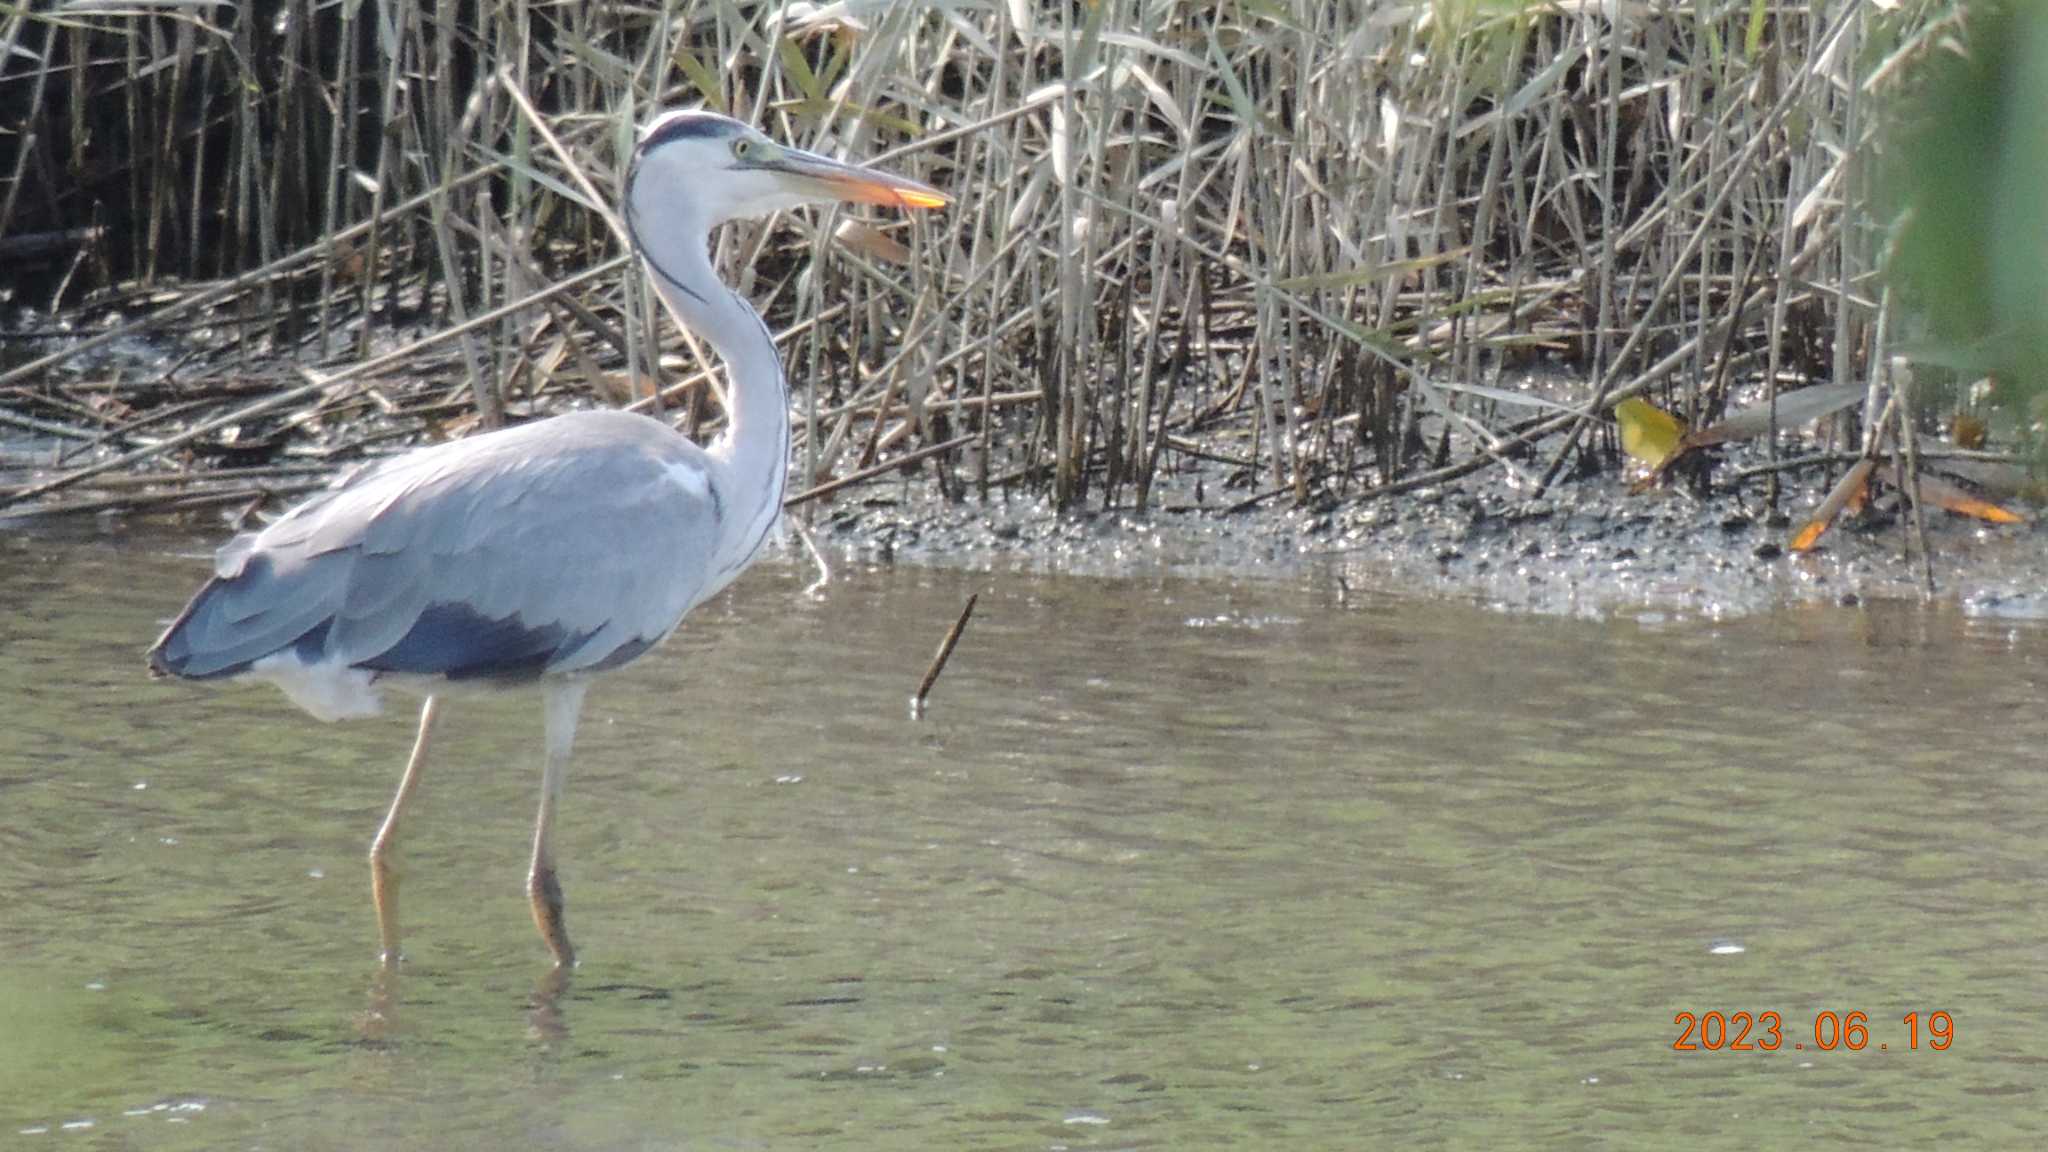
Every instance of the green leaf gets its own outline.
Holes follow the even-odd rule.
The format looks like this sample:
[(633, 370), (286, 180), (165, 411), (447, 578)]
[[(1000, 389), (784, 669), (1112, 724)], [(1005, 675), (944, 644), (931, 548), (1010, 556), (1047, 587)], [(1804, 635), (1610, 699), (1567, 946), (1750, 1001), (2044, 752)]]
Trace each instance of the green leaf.
[(1257, 105), (1234, 71), (1218, 39), (1213, 23), (1208, 30), (1210, 55), (1216, 70), (1224, 82), (1227, 98), (1231, 106), (1232, 114), (1241, 132), (1259, 123)]
[(790, 37), (782, 37), (776, 47), (778, 59), (785, 75), (794, 85), (807, 103), (822, 102), (824, 98), (818, 79), (805, 56), (802, 46)]
[(690, 82), (710, 108), (721, 113), (728, 112), (723, 85), (719, 77), (694, 54), (678, 50), (674, 60), (676, 66)]
[(1744, 48), (1745, 57), (1755, 61), (1761, 48), (1767, 20), (1768, 6), (1767, 0), (1752, 0), (1747, 28), (1745, 33)]
[(873, 108), (847, 101), (820, 98), (777, 101), (771, 106), (778, 110), (790, 113), (802, 120), (816, 122), (838, 112), (913, 138), (923, 134), (923, 128), (914, 121)]

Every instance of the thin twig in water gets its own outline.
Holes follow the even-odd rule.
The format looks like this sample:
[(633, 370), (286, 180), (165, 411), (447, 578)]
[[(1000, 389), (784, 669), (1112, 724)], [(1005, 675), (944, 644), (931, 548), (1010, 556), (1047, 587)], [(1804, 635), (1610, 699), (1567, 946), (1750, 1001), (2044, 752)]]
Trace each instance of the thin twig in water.
[(944, 669), (970, 618), (978, 599), (978, 592), (969, 596), (958, 618), (943, 639), (911, 702), (912, 717), (920, 717), (924, 714), (927, 698), (936, 681)]

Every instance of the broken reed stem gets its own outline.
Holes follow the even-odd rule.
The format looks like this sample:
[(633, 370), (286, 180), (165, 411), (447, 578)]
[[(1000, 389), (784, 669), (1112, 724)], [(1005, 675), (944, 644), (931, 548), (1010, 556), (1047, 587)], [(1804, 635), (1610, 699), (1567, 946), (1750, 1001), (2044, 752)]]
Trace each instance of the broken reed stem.
[(1911, 521), (1911, 535), (1917, 554), (1924, 595), (1931, 597), (1936, 591), (1930, 548), (1927, 535), (1921, 485), (1921, 461), (1917, 430), (1912, 415), (1912, 380), (1910, 370), (1897, 372), (1890, 370), (1890, 353), (1883, 340), (1883, 321), (1889, 309), (1881, 305), (1877, 350), (1873, 357), (1886, 366), (1885, 372), (1892, 377), (1894, 391), (1900, 398), (1897, 415), (1898, 443), (1903, 452), (1903, 481), (1901, 488), (1909, 502)]
[(166, 514), (300, 496), (328, 487), (327, 481), (322, 479), (298, 484), (256, 487), (241, 486), (219, 491), (183, 491), (113, 496), (62, 503), (49, 503), (0, 512), (0, 524), (12, 519), (51, 519), (69, 516), (108, 513), (139, 514)]
[(919, 462), (926, 459), (963, 446), (975, 440), (977, 434), (969, 433), (878, 463), (845, 476), (818, 485), (785, 499), (784, 509), (792, 509), (808, 502)]
[[(1751, 480), (1775, 474), (1819, 467), (1850, 464), (1866, 458), (1862, 451), (1833, 450), (1818, 452), (1766, 462), (1734, 471), (1723, 482), (1733, 487)], [(1922, 461), (1952, 461), (1995, 465), (2024, 469), (2031, 459), (2023, 454), (1986, 452), (1963, 449), (1930, 450), (1922, 449), (1915, 454)]]
[[(147, 488), (188, 486), (230, 481), (249, 481), (275, 479), (320, 480), (331, 475), (334, 469), (325, 465), (271, 465), (255, 467), (228, 468), (199, 472), (193, 471), (134, 473), (98, 477), (88, 488), (94, 491), (113, 491)], [(32, 485), (0, 485), (0, 494), (11, 494), (25, 490)]]
[[(0, 373), (0, 388), (38, 377), (74, 358), (120, 340), (163, 329), (169, 321), (229, 299), (237, 293), (261, 285), (314, 258), (329, 256), (336, 247), (372, 232), (376, 220), (359, 222), (315, 245), (311, 245), (121, 325), (74, 342), (65, 342), (59, 349)], [(422, 192), (391, 211), (393, 215), (425, 206), (435, 195), (485, 179), (495, 173), (495, 169), (487, 166), (462, 175), (445, 189), (437, 188)]]
[(911, 702), (912, 716), (920, 716), (924, 713), (927, 697), (944, 669), (970, 618), (978, 600), (978, 592), (968, 596), (959, 616), (942, 640), (931, 663), (920, 682)]
[(308, 382), (259, 399), (225, 414), (202, 422), (153, 445), (82, 467), (10, 495), (0, 495), (0, 509), (30, 498), (43, 496), (103, 473), (148, 462), (205, 435), (308, 398), (400, 362), (425, 349), (467, 334), (472, 329), (493, 323), (534, 304), (616, 270), (626, 260), (622, 256), (473, 317), (461, 325), (443, 329), (400, 348), (325, 375), (308, 368), (299, 369)]

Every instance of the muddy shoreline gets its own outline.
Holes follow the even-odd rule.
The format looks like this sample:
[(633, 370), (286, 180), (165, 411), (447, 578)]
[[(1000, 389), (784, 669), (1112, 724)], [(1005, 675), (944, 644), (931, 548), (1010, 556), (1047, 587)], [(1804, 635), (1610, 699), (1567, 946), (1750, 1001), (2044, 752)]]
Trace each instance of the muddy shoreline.
[(1785, 543), (1822, 496), (1819, 482), (1789, 485), (1773, 518), (1757, 485), (1698, 496), (1679, 486), (1632, 492), (1630, 478), (1619, 468), (1562, 482), (1538, 500), (1525, 500), (1490, 473), (1384, 500), (1291, 508), (1276, 500), (1253, 510), (1229, 511), (1242, 495), (1219, 491), (1216, 474), (1176, 476), (1156, 511), (1090, 510), (1057, 514), (1044, 497), (1016, 493), (948, 502), (923, 477), (863, 490), (831, 505), (798, 512), (829, 557), (991, 571), (1031, 570), (1091, 576), (1170, 575), (1257, 579), (1327, 579), (1350, 591), (1463, 600), (1497, 610), (1591, 617), (1728, 618), (1797, 603), (1854, 605), (1870, 599), (1944, 601), (1976, 614), (2032, 619), (2048, 615), (2048, 543), (2033, 524), (1993, 526), (1929, 509), (1927, 525), (1934, 593), (1924, 595), (1924, 573), (1895, 494), (1827, 534), (1821, 547), (1805, 555), (1786, 552)]
[[(2048, 617), (2048, 543), (2033, 523), (2000, 527), (1928, 509), (1926, 527), (1932, 560), (1924, 572), (1895, 490), (1831, 530), (1815, 552), (1793, 555), (1785, 546), (1840, 470), (1788, 470), (1775, 514), (1758, 479), (1732, 486), (1729, 478), (1766, 462), (1761, 442), (1726, 445), (1707, 454), (1707, 483), (1683, 478), (1637, 492), (1638, 469), (1609, 444), (1589, 444), (1578, 463), (1539, 498), (1528, 499), (1497, 466), (1455, 480), (1374, 499), (1358, 499), (1359, 480), (1319, 480), (1306, 507), (1259, 488), (1271, 478), (1217, 452), (1166, 451), (1145, 513), (1135, 512), (1127, 486), (1111, 510), (1089, 492), (1078, 510), (1056, 512), (1046, 483), (994, 486), (979, 496), (963, 459), (918, 460), (791, 510), (829, 557), (988, 571), (1028, 570), (1104, 577), (1178, 575), (1231, 579), (1319, 579), (1356, 592), (1462, 600), (1499, 610), (1575, 616), (1733, 617), (1788, 604), (1922, 599), (1929, 570), (1937, 599), (1989, 617)], [(436, 438), (417, 415), (369, 410), (322, 424), (285, 413), (242, 428), (260, 451), (237, 479), (233, 459), (201, 454), (166, 472), (146, 465), (60, 495), (73, 508), (0, 510), (0, 532), (54, 539), (169, 526), (211, 547), (252, 516), (274, 515), (364, 459)], [(111, 447), (65, 457), (77, 443), (15, 428), (0, 428), (0, 484), (28, 485), (105, 457)], [(1554, 373), (1517, 384), (1538, 396), (1557, 391), (1563, 378)], [(1251, 454), (1242, 434), (1228, 430), (1210, 437), (1242, 458)], [(1825, 446), (1811, 435), (1788, 431), (1782, 444), (1789, 453)], [(146, 345), (116, 358), (130, 367), (170, 354)], [(1452, 435), (1454, 455), (1477, 451), (1467, 436)], [(999, 454), (1004, 470), (1020, 465), (1015, 450)], [(934, 468), (953, 469), (941, 485)]]
[[(1603, 471), (1563, 479), (1539, 499), (1526, 499), (1491, 471), (1388, 498), (1360, 500), (1321, 495), (1305, 508), (1282, 496), (1247, 507), (1242, 473), (1194, 461), (1161, 477), (1150, 511), (1089, 506), (1060, 514), (1047, 494), (1013, 487), (947, 500), (928, 467), (855, 486), (790, 511), (832, 563), (903, 563), (977, 571), (1035, 571), (1102, 577), (1170, 575), (1226, 579), (1328, 580), (1343, 592), (1443, 598), (1505, 611), (1586, 617), (1729, 618), (1791, 604), (1932, 599), (1994, 617), (2048, 618), (2048, 541), (2033, 523), (1998, 527), (1931, 509), (1926, 524), (1935, 592), (1925, 596), (1923, 569), (1895, 491), (1833, 529), (1811, 554), (1791, 554), (1785, 544), (1826, 490), (1819, 473), (1788, 483), (1774, 517), (1758, 484), (1699, 492), (1681, 483), (1636, 492), (1630, 470), (1617, 460)], [(0, 532), (55, 540), (163, 530), (211, 544), (225, 541), (249, 506), (240, 501), (168, 515), (129, 514), (0, 520)], [(302, 497), (279, 490), (261, 512), (272, 516)], [(1745, 462), (1746, 452), (1722, 465), (1722, 476)], [(785, 547), (801, 555), (792, 534)]]

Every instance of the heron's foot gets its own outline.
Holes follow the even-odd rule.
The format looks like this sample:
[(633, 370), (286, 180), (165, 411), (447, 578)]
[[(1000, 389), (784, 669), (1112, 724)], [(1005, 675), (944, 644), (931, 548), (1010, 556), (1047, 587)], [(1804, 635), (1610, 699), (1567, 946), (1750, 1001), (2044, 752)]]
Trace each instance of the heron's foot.
[(381, 965), (373, 974), (365, 1008), (355, 1021), (358, 1033), (365, 1040), (376, 1042), (383, 1041), (388, 1037), (396, 1017), (400, 1000), (398, 989), (400, 979), (396, 968)]
[(573, 968), (576, 963), (574, 950), (565, 927), (563, 894), (553, 867), (537, 867), (529, 874), (528, 889), (535, 922), (559, 969)]

